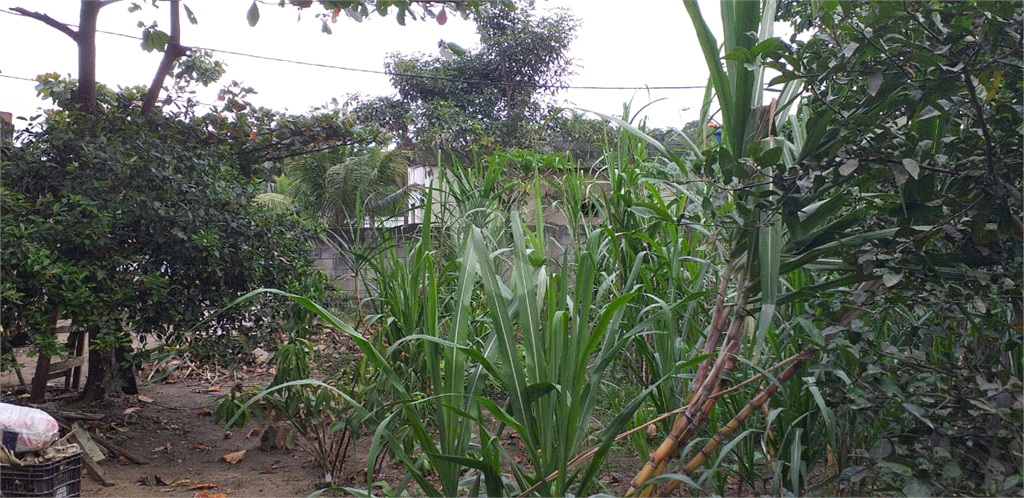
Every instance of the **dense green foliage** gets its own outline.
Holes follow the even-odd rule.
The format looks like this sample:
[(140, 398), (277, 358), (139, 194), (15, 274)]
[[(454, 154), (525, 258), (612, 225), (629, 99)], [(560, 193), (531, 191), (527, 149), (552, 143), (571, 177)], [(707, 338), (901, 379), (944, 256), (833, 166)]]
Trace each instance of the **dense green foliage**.
[(1021, 367), (1022, 211), (1022, 48), (1024, 11), (1019, 4), (998, 2), (872, 2), (861, 5), (822, 3), (812, 11), (816, 36), (777, 55), (784, 78), (806, 78), (810, 93), (805, 118), (838, 144), (827, 163), (805, 164), (801, 175), (814, 184), (851, 185), (862, 193), (873, 190), (889, 201), (860, 222), (866, 227), (899, 227), (892, 241), (860, 247), (857, 263), (882, 274), (890, 292), (874, 307), (873, 318), (835, 342), (835, 357), (856, 383), (840, 387), (832, 401), (845, 418), (848, 441), (875, 445), (871, 451), (852, 458), (847, 477), (863, 478), (868, 467), (877, 469), (876, 482), (912, 493), (1003, 494), (1019, 488), (1022, 461)]
[[(388, 447), (426, 494), (587, 493), (601, 489), (592, 478), (613, 445), (627, 438), (643, 460), (655, 450), (645, 433), (614, 434), (667, 412), (685, 413), (674, 426), (662, 415), (660, 429), (673, 433), (633, 484), (668, 493), (681, 483), (695, 493), (860, 495), (1013, 494), (1021, 491), (1021, 234), (1020, 6), (1015, 4), (815, 3), (808, 9), (785, 5), (782, 15), (812, 16), (817, 33), (807, 41), (772, 38), (775, 2), (724, 2), (724, 44), (714, 38), (695, 2), (686, 2), (712, 75), (702, 117), (667, 147), (628, 117), (607, 117), (622, 129), (595, 161), (598, 177), (589, 179), (570, 167), (541, 167), (564, 159), (516, 152), (481, 157), (470, 167), (453, 166), (428, 193), (428, 217), (420, 233), (362, 254), (370, 271), (364, 275), (379, 332), (368, 342), (326, 313), (323, 317), (354, 336), (379, 379), (358, 389), (365, 424), (376, 427), (374, 453)], [(567, 220), (570, 236), (560, 240), (544, 223), (553, 208)], [(517, 456), (498, 442), (503, 427), (513, 428), (526, 451)], [(763, 90), (767, 67), (780, 70), (776, 100)], [(597, 407), (574, 404), (585, 392), (600, 392), (608, 401)], [(573, 425), (592, 424), (591, 450), (585, 452)], [(705, 127), (714, 105), (719, 105), (721, 142)], [(579, 357), (557, 356), (564, 351), (588, 355), (586, 370), (573, 369)], [(590, 376), (617, 379), (598, 388), (583, 380)], [(375, 111), (397, 108), (379, 100)], [(390, 129), (414, 130), (396, 120)], [(679, 450), (685, 466), (670, 463)]]
[[(205, 126), (173, 117), (138, 120), (134, 89), (116, 93), (100, 89), (100, 106), (87, 115), (74, 111), (57, 111), (22, 135), (20, 145), (11, 149), (3, 164), (4, 287), (3, 320), (4, 330), (28, 330), (39, 348), (52, 343), (53, 317), (58, 314), (90, 334), (94, 353), (114, 347), (130, 348), (130, 340), (152, 334), (164, 341), (191, 344), (194, 353), (218, 360), (238, 360), (269, 339), (268, 325), (281, 317), (279, 308), (270, 304), (246, 311), (217, 316), (206, 330), (194, 331), (190, 327), (249, 289), (268, 285), (310, 293), (321, 285), (309, 258), (316, 232), (294, 215), (281, 215), (248, 202), (260, 185), (241, 173), (252, 167), (239, 161), (247, 155), (231, 147), (215, 144)], [(57, 83), (51, 91), (57, 101), (74, 91)], [(90, 374), (90, 385), (99, 388), (101, 379)], [(102, 372), (102, 361), (93, 361)], [(52, 79), (42, 85), (51, 89)]]
[[(441, 40), (441, 57), (391, 55), (386, 65), (399, 98), (380, 97), (367, 101), (356, 108), (355, 114), (362, 119), (385, 126), (402, 146), (417, 153), (417, 161), (435, 162), (437, 149), (446, 156), (453, 153), (467, 162), (474, 152), (487, 154), (497, 149), (545, 149), (548, 142), (557, 147), (565, 146), (548, 140), (549, 135), (560, 136), (559, 129), (585, 119), (579, 116), (558, 118), (547, 98), (566, 86), (575, 62), (567, 54), (579, 21), (565, 11), (557, 10), (539, 18), (527, 9), (486, 11), (476, 16), (481, 48), (474, 51), (463, 49), (453, 42)], [(584, 139), (590, 147), (596, 138), (591, 133)], [(555, 120), (565, 123), (560, 127), (546, 125)], [(581, 137), (570, 133), (569, 140)], [(552, 152), (566, 152), (572, 149), (559, 149)]]
[[(328, 483), (337, 486), (354, 434), (373, 433), (365, 470), (369, 491), (398, 494), (411, 484), (426, 496), (575, 495), (607, 491), (599, 478), (611, 451), (630, 452), (648, 464), (630, 484), (642, 493), (672, 493), (681, 484), (694, 494), (847, 495), (1019, 495), (1024, 487), (1022, 320), (1022, 48), (1024, 9), (1018, 2), (816, 2), (805, 5), (723, 0), (721, 44), (694, 1), (684, 2), (712, 76), (700, 119), (673, 136), (656, 137), (626, 109), (608, 125), (575, 115), (551, 117), (538, 95), (562, 84), (573, 26), (571, 15), (538, 20), (523, 11), (478, 13), (483, 47), (474, 54), (444, 42), (442, 59), (393, 58), (394, 83), (405, 100), (381, 98), (358, 102), (351, 115), (326, 113), (301, 120), (245, 105), (246, 88), (227, 89), (224, 115), (149, 122), (114, 120), (114, 109), (131, 117), (130, 95), (108, 95), (107, 110), (92, 118), (60, 113), (14, 154), (12, 173), (4, 167), (4, 303), (43, 326), (54, 310), (118, 304), (118, 313), (83, 315), (82, 324), (133, 326), (141, 332), (205, 317), (200, 330), (234, 327), (242, 317), (258, 329), (270, 296), (284, 296), (318, 319), (296, 311), (274, 357), (278, 374), (268, 388), (225, 395), (217, 419), (235, 425), (254, 415), (285, 418), (304, 436)], [(394, 181), (407, 151), (445, 158), (445, 171), (424, 193), (423, 220), (417, 230), (387, 231), (347, 247), (366, 295), (354, 327), (317, 303), (319, 295), (301, 286), (306, 233), (291, 209), (271, 211), (249, 202), (263, 179), (315, 218), (350, 225), (402, 192)], [(356, 363), (312, 381), (313, 329), (336, 328), (363, 353)], [(371, 482), (376, 463), (388, 454), (409, 471), (397, 489)], [(775, 39), (772, 21), (794, 18), (811, 38)], [(587, 172), (565, 154), (583, 143), (588, 147)], [(249, 292), (218, 316), (208, 312), (256, 285), (278, 287)], [(720, 140), (704, 125), (718, 115)], [(196, 267), (180, 268), (186, 255), (203, 260)], [(648, 426), (670, 434), (660, 446)], [(781, 75), (766, 83), (768, 67)]]

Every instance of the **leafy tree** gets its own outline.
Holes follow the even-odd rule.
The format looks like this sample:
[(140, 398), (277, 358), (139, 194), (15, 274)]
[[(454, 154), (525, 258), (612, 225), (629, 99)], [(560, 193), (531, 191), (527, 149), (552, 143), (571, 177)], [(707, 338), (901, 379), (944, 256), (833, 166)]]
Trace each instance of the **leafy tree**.
[[(579, 21), (564, 10), (557, 10), (550, 16), (537, 18), (527, 9), (482, 11), (477, 17), (481, 48), (475, 52), (467, 51), (453, 43), (441, 40), (442, 56), (429, 58), (392, 55), (386, 65), (401, 101), (411, 105), (411, 141), (399, 136), (399, 142), (413, 141), (429, 156), (438, 149), (466, 154), (475, 149), (486, 153), (497, 148), (528, 148), (538, 143), (541, 124), (552, 110), (543, 99), (563, 88), (572, 72), (573, 61), (567, 54)], [(402, 113), (398, 105), (389, 104), (385, 106)], [(378, 100), (375, 108), (381, 108), (384, 101)]]
[[(808, 122), (821, 124), (816, 131), (839, 145), (826, 163), (801, 164), (801, 172), (814, 188), (825, 192), (827, 184), (856, 186), (863, 193), (876, 192), (877, 213), (860, 221), (865, 228), (898, 228), (892, 240), (860, 247), (857, 261), (863, 270), (881, 274), (889, 292), (875, 308), (878, 321), (835, 351), (850, 371), (864, 380), (864, 390), (837, 389), (837, 405), (871, 407), (854, 416), (853, 432), (878, 423), (884, 428), (879, 441), (893, 450), (871, 461), (879, 467), (904, 464), (907, 476), (892, 479), (892, 484), (912, 493), (927, 489), (966, 494), (1011, 494), (1020, 492), (1020, 454), (1022, 419), (1011, 411), (1022, 403), (1019, 393), (1022, 377), (1020, 328), (1024, 282), (1022, 191), (1024, 126), (1022, 68), (1024, 7), (1015, 2), (867, 2), (863, 3), (821, 3), (803, 11), (804, 25), (813, 26), (817, 34), (807, 41), (791, 40), (793, 47), (772, 58), (783, 73), (779, 80), (805, 78), (809, 92)], [(951, 397), (939, 404), (924, 391), (950, 392)], [(924, 454), (942, 465), (925, 465), (912, 458)], [(985, 462), (975, 458), (979, 448), (988, 448)], [(917, 436), (889, 439), (897, 431)], [(908, 389), (891, 389), (891, 385), (910, 385)], [(887, 332), (890, 326), (900, 327), (898, 333)]]
[[(135, 87), (116, 93), (99, 86), (98, 99), (87, 119), (66, 99), (77, 92), (72, 84), (45, 78), (40, 86), (63, 107), (25, 133), (21, 145), (13, 148), (2, 169), (4, 245), (2, 264), (5, 297), (2, 316), (4, 328), (25, 328), (34, 334), (36, 347), (49, 353), (59, 352), (51, 333), (54, 317), (69, 318), (90, 337), (90, 368), (84, 398), (99, 399), (114, 384), (133, 391), (131, 338), (152, 335), (171, 343), (188, 343), (197, 355), (228, 361), (246, 356), (255, 346), (268, 344), (268, 322), (289, 318), (285, 309), (268, 302), (252, 309), (210, 316), (240, 294), (259, 287), (289, 288), (316, 295), (321, 287), (319, 276), (310, 269), (315, 229), (293, 215), (275, 213), (249, 201), (262, 184), (239, 172), (249, 170), (239, 147), (220, 141), (208, 127), (216, 119), (188, 121), (160, 114), (144, 121), (136, 104), (143, 92)], [(203, 330), (191, 329), (205, 318), (211, 318)], [(228, 135), (235, 120), (222, 118)]]
[[(404, 26), (406, 19), (434, 19), (442, 25), (446, 22), (448, 10), (468, 18), (470, 14), (478, 15), (492, 8), (514, 9), (515, 5), (509, 0), (447, 0), (414, 2), (390, 0), (322, 0), (315, 2), (325, 10), (318, 15), (323, 22), (322, 33), (331, 34), (328, 19), (334, 24), (341, 13), (359, 22), (375, 13), (386, 17), (393, 11), (398, 22)], [(96, 60), (96, 30), (100, 10), (118, 0), (81, 0), (78, 30), (72, 29), (71, 25), (59, 21), (44, 13), (17, 7), (10, 9), (22, 15), (35, 19), (69, 36), (78, 46), (79, 82), (74, 99), (74, 104), (90, 109), (97, 99)], [(171, 72), (177, 60), (189, 53), (192, 49), (181, 44), (180, 23), (181, 8), (184, 7), (188, 19), (193, 25), (199, 22), (191, 10), (179, 0), (169, 0), (170, 34), (159, 29), (155, 22), (148, 26), (141, 22), (143, 47), (147, 51), (158, 50), (165, 54), (143, 99), (142, 116), (148, 116), (153, 112), (165, 79)], [(246, 15), (249, 26), (255, 26), (261, 18), (258, 3), (254, 0)], [(313, 0), (280, 0), (279, 7), (290, 5), (302, 9), (313, 7)], [(132, 12), (140, 10), (141, 6), (134, 1), (128, 9)]]
[[(935, 487), (973, 494), (980, 483), (965, 484), (963, 467), (984, 473), (988, 493), (1020, 492), (1019, 449), (1021, 419), (1008, 414), (1023, 401), (1010, 393), (1021, 385), (1019, 328), (1021, 280), (1021, 24), (1023, 8), (1017, 3), (818, 2), (811, 5), (818, 32), (808, 41), (771, 38), (775, 3), (722, 1), (725, 54), (703, 20), (697, 2), (685, 2), (701, 42), (722, 116), (721, 144), (705, 152), (704, 174), (722, 194), (705, 197), (705, 214), (725, 205), (730, 257), (721, 276), (723, 291), (735, 282), (736, 292), (719, 296), (704, 348), (716, 358), (701, 366), (689, 388), (693, 391), (669, 438), (633, 482), (637, 488), (666, 469), (667, 459), (691, 439), (704, 421), (718, 419), (722, 425), (677, 473), (690, 476), (727, 443), (744, 421), (772, 395), (802, 396), (800, 386), (785, 386), (801, 365), (825, 351), (824, 369), (838, 364), (852, 372), (829, 406), (818, 396), (818, 416), (834, 429), (823, 435), (837, 455), (864, 454), (883, 435), (901, 432), (897, 452), (875, 452), (870, 465), (850, 466), (844, 455), (837, 477), (890, 469), (908, 477), (889, 481), (910, 496)], [(715, 392), (723, 388), (721, 375), (735, 372), (737, 353), (743, 362), (757, 362), (766, 336), (785, 346), (787, 369), (731, 418), (715, 416)], [(775, 466), (778, 475), (789, 465), (789, 492), (800, 493), (815, 462), (797, 437), (790, 450), (794, 460)], [(946, 438), (944, 462), (962, 465), (948, 474), (932, 465), (915, 465), (916, 451), (928, 447), (927, 438)], [(783, 73), (770, 84), (786, 83), (777, 100), (763, 105), (765, 66)], [(989, 449), (990, 462), (977, 462), (969, 447), (977, 442)], [(790, 116), (789, 107), (802, 84), (807, 104)], [(835, 434), (834, 409), (851, 433)], [(966, 445), (951, 451), (952, 433)], [(689, 478), (672, 481), (664, 493), (683, 482), (693, 485)], [(947, 393), (956, 393), (937, 401), (933, 392)], [(806, 423), (790, 426), (804, 432)], [(727, 298), (737, 304), (722, 308)]]

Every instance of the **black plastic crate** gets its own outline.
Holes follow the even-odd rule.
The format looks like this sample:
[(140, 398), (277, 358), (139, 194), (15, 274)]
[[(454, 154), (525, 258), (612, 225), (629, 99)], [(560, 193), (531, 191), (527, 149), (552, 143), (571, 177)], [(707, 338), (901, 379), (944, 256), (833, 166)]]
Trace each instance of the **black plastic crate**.
[(0, 465), (0, 496), (7, 497), (46, 497), (65, 498), (81, 496), (81, 479), (82, 453), (80, 452), (51, 462), (21, 466)]

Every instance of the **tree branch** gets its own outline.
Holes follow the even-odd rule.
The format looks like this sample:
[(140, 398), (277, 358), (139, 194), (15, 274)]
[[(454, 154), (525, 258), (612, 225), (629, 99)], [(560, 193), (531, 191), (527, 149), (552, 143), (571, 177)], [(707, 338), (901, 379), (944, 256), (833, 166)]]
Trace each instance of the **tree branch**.
[(11, 10), (29, 18), (35, 19), (54, 28), (68, 36), (77, 43), (78, 41), (78, 32), (74, 31), (66, 24), (56, 20), (48, 15), (38, 12), (28, 11), (27, 9), (20, 7), (13, 7)]
[(154, 109), (165, 79), (173, 67), (175, 61), (186, 54), (189, 49), (180, 45), (181, 34), (180, 29), (180, 12), (179, 8), (180, 0), (171, 0), (170, 4), (171, 28), (170, 39), (165, 49), (161, 63), (147, 92), (141, 112), (142, 117), (148, 117)]
[(965, 65), (962, 72), (971, 102), (976, 111), (980, 127), (985, 144), (985, 151), (986, 163), (991, 174), (995, 174), (996, 170), (995, 160), (993, 150), (993, 143), (991, 138), (989, 132), (984, 113), (984, 109), (981, 104), (972, 78), (970, 69)]

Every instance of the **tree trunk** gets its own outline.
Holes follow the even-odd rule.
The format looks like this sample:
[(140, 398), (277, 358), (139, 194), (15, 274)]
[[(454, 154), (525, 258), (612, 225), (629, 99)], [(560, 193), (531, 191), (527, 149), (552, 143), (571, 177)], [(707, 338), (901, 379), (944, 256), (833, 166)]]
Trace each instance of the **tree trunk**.
[(75, 97), (75, 103), (87, 109), (95, 105), (96, 95), (96, 31), (99, 11), (108, 2), (82, 0), (81, 4), (79, 28), (76, 39), (79, 51), (79, 61), (78, 87)]
[(123, 394), (135, 395), (139, 393), (134, 373), (134, 368), (129, 361), (130, 352), (127, 347), (107, 348), (98, 347), (99, 330), (89, 330), (89, 342), (90, 346), (88, 366), (88, 376), (80, 399), (84, 402), (92, 402), (100, 400), (106, 396), (108, 388), (119, 388)]

